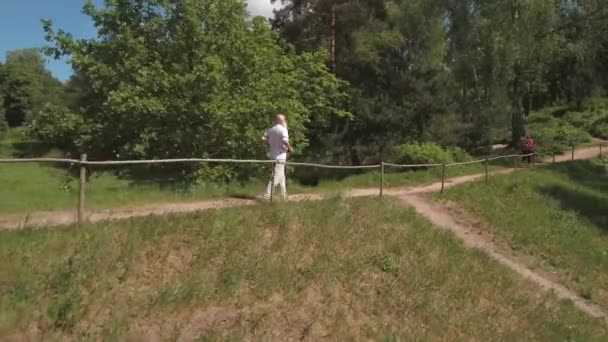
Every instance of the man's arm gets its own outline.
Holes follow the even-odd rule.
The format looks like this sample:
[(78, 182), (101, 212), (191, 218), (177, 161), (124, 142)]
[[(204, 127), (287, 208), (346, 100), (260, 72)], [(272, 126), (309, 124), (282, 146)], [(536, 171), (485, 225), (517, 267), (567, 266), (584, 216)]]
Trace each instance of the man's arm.
[(284, 139), (283, 144), (285, 148), (286, 148), (289, 153), (293, 152), (293, 148), (290, 144), (288, 140), (286, 142)]
[(293, 149), (290, 143), (289, 142), (289, 136), (288, 132), (286, 128), (285, 127), (282, 131), (282, 135), (283, 145), (285, 149), (287, 149), (288, 152), (293, 152)]

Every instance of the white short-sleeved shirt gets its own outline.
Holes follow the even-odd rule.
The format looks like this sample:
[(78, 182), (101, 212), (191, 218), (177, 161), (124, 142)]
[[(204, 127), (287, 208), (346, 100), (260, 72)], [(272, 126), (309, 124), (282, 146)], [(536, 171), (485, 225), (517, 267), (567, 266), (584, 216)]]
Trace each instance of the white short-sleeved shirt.
[(270, 148), (270, 153), (272, 158), (275, 159), (285, 160), (287, 157), (287, 150), (284, 145), (285, 142), (289, 142), (289, 137), (288, 130), (284, 125), (277, 124), (271, 128), (266, 131), (264, 138), (269, 142)]

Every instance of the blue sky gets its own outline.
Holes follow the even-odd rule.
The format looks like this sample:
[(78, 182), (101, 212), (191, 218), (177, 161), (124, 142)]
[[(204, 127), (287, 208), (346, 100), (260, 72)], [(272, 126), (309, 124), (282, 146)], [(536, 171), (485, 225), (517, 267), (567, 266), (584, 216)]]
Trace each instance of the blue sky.
[[(95, 30), (88, 17), (82, 14), (81, 10), (84, 0), (0, 0), (0, 61), (4, 62), (6, 52), (17, 49), (36, 47), (41, 47), (45, 45), (44, 35), (40, 19), (51, 19), (56, 28), (61, 28), (78, 38), (95, 37)], [(55, 76), (61, 80), (67, 80), (72, 73), (71, 68), (65, 61), (49, 60), (48, 67)], [(270, 16), (272, 12), (272, 7), (269, 0), (248, 0), (251, 14)], [(93, 0), (96, 5), (102, 5), (104, 0)]]

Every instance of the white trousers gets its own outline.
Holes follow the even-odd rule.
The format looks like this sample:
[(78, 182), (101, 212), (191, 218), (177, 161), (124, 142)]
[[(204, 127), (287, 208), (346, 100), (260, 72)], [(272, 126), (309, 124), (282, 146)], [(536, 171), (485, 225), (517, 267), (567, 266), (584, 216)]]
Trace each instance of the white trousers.
[(286, 185), (285, 164), (286, 160), (278, 159), (274, 165), (273, 174), (272, 174), (268, 183), (264, 197), (270, 198), (273, 188), (279, 187), (281, 198), (285, 199), (287, 195), (286, 189)]

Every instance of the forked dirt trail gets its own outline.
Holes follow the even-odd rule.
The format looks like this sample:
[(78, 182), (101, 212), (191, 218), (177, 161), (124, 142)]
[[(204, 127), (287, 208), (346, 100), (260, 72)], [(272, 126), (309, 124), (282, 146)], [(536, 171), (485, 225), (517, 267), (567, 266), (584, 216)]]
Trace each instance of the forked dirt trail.
[[(492, 238), (475, 228), (474, 224), (456, 218), (445, 208), (424, 198), (421, 194), (440, 191), (441, 184), (434, 184), (416, 189), (410, 189), (397, 194), (398, 200), (407, 205), (414, 208), (419, 215), (423, 216), (439, 228), (450, 231), (468, 247), (482, 250), (493, 259), (525, 278), (535, 283), (543, 290), (553, 292), (558, 298), (572, 301), (576, 307), (590, 316), (604, 319), (608, 324), (608, 314), (599, 306), (585, 299), (575, 292), (554, 279), (541, 272), (531, 269), (525, 261), (518, 260), (514, 253), (497, 245)], [(599, 153), (599, 148), (585, 148), (576, 150), (574, 156), (575, 161), (595, 158)], [(477, 180), (485, 175), (473, 175), (453, 178), (445, 186), (449, 187)], [(566, 154), (554, 157), (556, 162), (566, 162), (572, 160), (572, 153)], [(496, 172), (493, 174), (514, 172), (515, 168)], [(547, 163), (552, 162), (553, 157), (542, 162)]]
[(409, 206), (413, 207), (419, 215), (423, 216), (429, 220), (436, 226), (451, 232), (464, 243), (466, 247), (482, 250), (493, 259), (525, 278), (535, 283), (543, 290), (553, 292), (558, 298), (562, 299), (571, 300), (577, 308), (591, 316), (597, 318), (602, 318), (608, 322), (608, 314), (599, 306), (586, 300), (570, 289), (540, 272), (531, 269), (525, 262), (518, 260), (518, 258), (507, 250), (501, 248), (497, 245), (481, 231), (466, 222), (460, 222), (446, 209), (418, 195), (405, 195), (397, 198), (402, 202)]
[[(235, 199), (224, 199), (190, 202), (156, 203), (130, 209), (122, 208), (87, 212), (87, 221), (91, 223), (106, 221), (152, 216), (159, 216), (178, 213), (189, 213), (214, 209), (219, 209), (233, 207), (249, 206), (259, 204), (257, 200)], [(76, 210), (63, 211), (33, 212), (29, 214), (0, 216), (0, 230), (15, 230), (27, 228), (43, 228), (70, 225), (78, 223)], [(385, 194), (391, 196), (399, 196), (441, 191), (441, 181), (436, 183), (410, 187), (401, 187), (384, 190)], [(446, 179), (445, 189), (484, 178), (484, 173)], [(370, 188), (366, 189), (355, 189), (343, 191), (342, 195), (348, 198), (374, 196), (379, 194), (379, 188)], [(596, 158), (599, 153), (599, 147), (592, 147), (580, 148), (575, 151), (575, 160), (582, 160)], [(314, 201), (321, 200), (327, 197), (327, 194), (299, 194), (290, 196), (289, 202)], [(566, 162), (572, 159), (571, 152), (556, 157), (556, 162)], [(492, 172), (491, 175), (504, 174), (514, 172), (520, 169), (506, 169)], [(552, 159), (547, 159), (544, 163), (549, 163)]]

